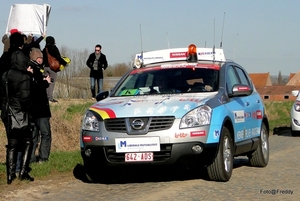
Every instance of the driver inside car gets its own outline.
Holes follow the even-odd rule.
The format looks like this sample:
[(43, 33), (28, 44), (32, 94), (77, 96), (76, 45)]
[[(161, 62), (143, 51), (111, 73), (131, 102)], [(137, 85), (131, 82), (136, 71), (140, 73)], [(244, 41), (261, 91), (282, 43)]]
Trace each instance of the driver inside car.
[(202, 88), (206, 91), (212, 91), (213, 90), (212, 86), (205, 84), (203, 78), (200, 78), (198, 81), (193, 84), (194, 89), (198, 87), (199, 88), (200, 87), (204, 87)]
[(170, 86), (170, 80), (173, 78), (168, 78), (166, 75), (162, 74), (157, 74), (154, 78), (152, 87), (151, 88), (151, 92), (149, 93), (180, 93), (181, 91), (174, 89), (174, 86), (173, 88), (171, 84)]

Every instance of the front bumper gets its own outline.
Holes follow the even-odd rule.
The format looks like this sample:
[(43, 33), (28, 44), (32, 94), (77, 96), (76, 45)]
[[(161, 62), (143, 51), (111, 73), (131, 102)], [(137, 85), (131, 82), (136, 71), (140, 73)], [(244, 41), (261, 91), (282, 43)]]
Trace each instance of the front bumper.
[[(185, 164), (189, 164), (205, 166), (211, 163), (215, 157), (217, 152), (218, 147), (218, 143), (210, 144), (203, 144), (205, 143), (194, 141), (196, 142), (190, 142), (171, 144), (160, 144), (160, 151), (154, 153), (153, 161), (141, 162), (125, 162), (125, 153), (117, 153), (115, 147), (116, 146), (95, 146), (91, 145), (86, 147), (81, 150), (81, 155), (83, 159), (85, 167), (90, 168), (121, 166), (150, 165), (162, 165)], [(203, 148), (201, 153), (196, 153), (191, 149), (195, 145), (199, 145)], [(88, 157), (85, 153), (87, 150), (90, 153)]]

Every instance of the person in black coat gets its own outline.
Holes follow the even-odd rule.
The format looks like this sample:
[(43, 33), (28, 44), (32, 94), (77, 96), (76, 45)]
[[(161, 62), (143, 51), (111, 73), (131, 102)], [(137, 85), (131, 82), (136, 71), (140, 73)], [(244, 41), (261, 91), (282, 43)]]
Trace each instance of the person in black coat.
[[(22, 48), (24, 43), (23, 36), (19, 33), (13, 33), (10, 38), (10, 48), (14, 50), (11, 56), (11, 67), (2, 77), (2, 85), (4, 94), (6, 94), (3, 100), (2, 107), (1, 118), (5, 126), (8, 141), (6, 153), (7, 182), (7, 184), (11, 184), (16, 177), (15, 171), (18, 151), (22, 151), (22, 160), (21, 169), (19, 175), (19, 179), (33, 181), (34, 179), (28, 173), (30, 169), (29, 167), (30, 157), (32, 146), (31, 116), (32, 112), (31, 97), (31, 81), (30, 68), (28, 68), (28, 64), (29, 58), (23, 53)], [(20, 113), (24, 113), (29, 119), (29, 123), (22, 128), (11, 128), (12, 123), (10, 117), (9, 106), (15, 114)]]
[[(7, 50), (9, 51), (5, 51), (1, 56), (0, 61), (0, 75), (2, 79), (3, 74), (9, 70), (11, 66), (11, 59), (12, 53), (16, 50), (18, 50), (14, 47), (12, 47)], [(2, 84), (0, 84), (0, 89), (1, 93), (0, 100), (0, 105), (2, 105), (3, 96), (4, 98), (6, 95), (3, 91)]]
[[(51, 112), (50, 108), (46, 89), (48, 88), (51, 83), (51, 79), (48, 74), (48, 76), (44, 76), (43, 72), (43, 55), (39, 48), (32, 48), (30, 54), (30, 59), (29, 66), (33, 69), (32, 90), (32, 104), (33, 102), (32, 116), (34, 121), (33, 140), (33, 147), (31, 157), (31, 162), (44, 162), (48, 160), (50, 153), (52, 138), (50, 124)], [(40, 144), (38, 154), (38, 159), (36, 158), (35, 153), (38, 146), (39, 140), (40, 138)]]
[(92, 99), (95, 100), (96, 95), (95, 84), (97, 81), (97, 94), (98, 94), (102, 91), (103, 85), (103, 71), (108, 67), (108, 63), (106, 57), (101, 51), (102, 47), (98, 43), (95, 47), (95, 52), (90, 54), (86, 62), (86, 64), (90, 69), (90, 84), (92, 96)]
[(48, 100), (52, 102), (59, 102), (53, 98), (53, 93), (56, 80), (57, 76), (57, 72), (54, 72), (49, 66), (48, 58), (47, 55), (47, 51), (48, 49), (48, 53), (54, 57), (58, 60), (60, 64), (66, 66), (67, 64), (67, 62), (63, 59), (62, 58), (58, 48), (57, 47), (55, 42), (55, 38), (51, 36), (47, 36), (49, 37), (46, 37), (46, 44), (43, 50), (43, 55), (44, 63), (43, 61), (45, 73), (51, 77), (53, 82), (50, 85), (47, 89)]

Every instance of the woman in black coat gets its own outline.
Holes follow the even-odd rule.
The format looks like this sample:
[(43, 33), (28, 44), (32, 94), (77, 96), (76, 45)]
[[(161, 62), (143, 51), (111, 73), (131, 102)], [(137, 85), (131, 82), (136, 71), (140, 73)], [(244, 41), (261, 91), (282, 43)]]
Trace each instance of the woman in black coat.
[[(30, 169), (29, 164), (32, 146), (32, 141), (31, 122), (30, 118), (32, 113), (31, 108), (32, 108), (31, 101), (31, 77), (28, 67), (29, 58), (25, 56), (22, 50), (23, 44), (24, 43), (23, 36), (19, 33), (13, 33), (10, 38), (10, 46), (14, 50), (11, 56), (11, 68), (6, 72), (4, 74), (2, 78), (2, 85), (5, 96), (3, 100), (2, 107), (1, 118), (4, 123), (8, 140), (6, 157), (7, 177), (7, 184), (11, 184), (16, 177), (15, 172), (18, 151), (21, 151), (23, 158), (19, 175), (19, 179), (32, 181), (34, 180), (28, 173)], [(28, 123), (22, 128), (11, 128), (12, 123), (8, 107), (8, 105), (15, 114), (24, 113), (29, 119)]]

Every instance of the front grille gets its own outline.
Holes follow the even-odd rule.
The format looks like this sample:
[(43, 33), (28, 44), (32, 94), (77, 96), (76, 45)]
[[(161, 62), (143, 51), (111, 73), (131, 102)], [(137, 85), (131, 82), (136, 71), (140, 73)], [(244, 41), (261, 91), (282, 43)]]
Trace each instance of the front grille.
[(122, 132), (126, 133), (127, 129), (126, 128), (125, 118), (118, 118), (114, 119), (107, 119), (104, 121), (106, 130), (112, 132)]
[(172, 127), (173, 123), (175, 118), (173, 117), (168, 116), (164, 116), (162, 117), (158, 117), (152, 118), (149, 129), (149, 132), (154, 131), (162, 130), (166, 130)]
[[(170, 144), (161, 144), (160, 147), (160, 151), (158, 152), (153, 152), (154, 156), (153, 162), (154, 161), (158, 162), (161, 161), (165, 161), (169, 159), (171, 155), (172, 145)], [(108, 146), (104, 148), (107, 159), (111, 162), (125, 162), (125, 153), (117, 153), (115, 147), (116, 146)]]
[[(130, 117), (132, 118), (122, 118), (108, 119), (104, 120), (105, 127), (107, 131), (112, 132), (118, 132), (125, 133), (132, 129), (128, 128), (133, 120), (139, 118), (134, 118)], [(162, 130), (166, 130), (170, 128), (171, 128), (174, 122), (175, 118), (174, 116), (163, 116), (159, 117), (150, 117), (148, 118), (149, 122), (149, 129), (146, 131), (149, 132)], [(144, 116), (143, 119), (145, 118)]]

